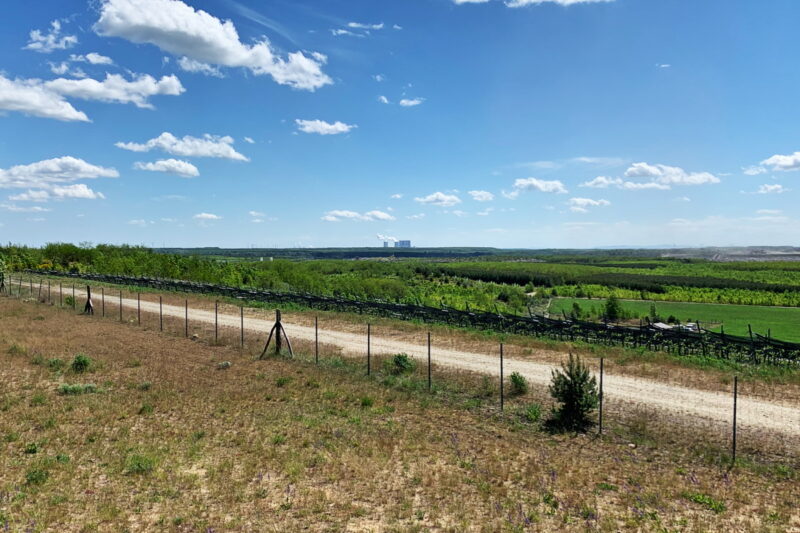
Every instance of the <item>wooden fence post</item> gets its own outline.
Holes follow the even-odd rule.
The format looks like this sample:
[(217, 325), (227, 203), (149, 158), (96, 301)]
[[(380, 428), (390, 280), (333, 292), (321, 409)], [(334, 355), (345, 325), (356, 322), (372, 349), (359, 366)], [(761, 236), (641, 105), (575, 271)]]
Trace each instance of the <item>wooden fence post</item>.
[(48, 304), (51, 304), (51, 283), (49, 279), (48, 282)]
[(160, 331), (164, 332), (163, 331), (163, 300), (161, 294), (159, 297), (159, 315)]
[(500, 408), (502, 412), (504, 409), (504, 348), (503, 343), (500, 343)]
[(59, 282), (59, 307), (63, 307), (63, 286), (62, 282)]
[(244, 325), (244, 321), (243, 306), (244, 305), (240, 306), (240, 344), (242, 349), (244, 349), (245, 340)]

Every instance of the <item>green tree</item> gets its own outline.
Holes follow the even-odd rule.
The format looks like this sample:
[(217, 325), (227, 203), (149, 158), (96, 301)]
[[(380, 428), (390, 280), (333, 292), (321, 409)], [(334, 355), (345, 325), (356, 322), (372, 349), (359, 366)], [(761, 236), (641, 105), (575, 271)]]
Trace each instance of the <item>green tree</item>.
[(570, 353), (568, 362), (559, 369), (552, 371), (552, 379), (549, 389), (550, 394), (560, 404), (554, 409), (548, 424), (553, 430), (584, 432), (594, 424), (589, 415), (598, 406), (598, 392), (596, 379), (582, 362), (580, 358)]
[(611, 321), (615, 321), (620, 319), (623, 315), (623, 308), (615, 294), (611, 294), (606, 301), (604, 307), (604, 313), (607, 319)]

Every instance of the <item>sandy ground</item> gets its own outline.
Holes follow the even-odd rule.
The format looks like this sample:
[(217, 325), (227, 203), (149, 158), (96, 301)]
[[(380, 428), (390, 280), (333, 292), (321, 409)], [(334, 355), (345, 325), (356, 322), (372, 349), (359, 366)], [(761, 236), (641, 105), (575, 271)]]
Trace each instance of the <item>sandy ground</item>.
[[(606, 402), (624, 402), (717, 423), (728, 423), (732, 420), (733, 402), (732, 395), (705, 391), (643, 379), (604, 373), (604, 397)], [(800, 436), (800, 408), (786, 403), (764, 401), (739, 394), (737, 418), (739, 426), (778, 432), (788, 436)], [(434, 364), (496, 376), (500, 374), (499, 353), (474, 353), (438, 348), (434, 345), (431, 351), (431, 357)], [(319, 343), (340, 347), (345, 354), (358, 355), (367, 353), (367, 336), (363, 334), (319, 329)], [(532, 383), (545, 386), (550, 383), (553, 365), (505, 357), (504, 372), (506, 376), (518, 371)], [(418, 359), (427, 360), (427, 346), (423, 343), (419, 344), (383, 338), (374, 334), (371, 339), (372, 354), (394, 354), (403, 352)], [(315, 340), (315, 328), (284, 321), (283, 325), (290, 339)], [(269, 332), (273, 322), (245, 316), (244, 321), (245, 331)], [(189, 308), (189, 322), (215, 323), (214, 312)], [(240, 316), (220, 313), (218, 319), (220, 328), (240, 328)], [(184, 307), (163, 304), (164, 316), (184, 318)], [(147, 313), (159, 313), (159, 304), (141, 300), (141, 311)], [(136, 309), (136, 299), (123, 299), (123, 307)], [(85, 298), (85, 293), (77, 289), (76, 296)], [(72, 293), (65, 289), (65, 296)], [(78, 300), (81, 307), (84, 300)]]

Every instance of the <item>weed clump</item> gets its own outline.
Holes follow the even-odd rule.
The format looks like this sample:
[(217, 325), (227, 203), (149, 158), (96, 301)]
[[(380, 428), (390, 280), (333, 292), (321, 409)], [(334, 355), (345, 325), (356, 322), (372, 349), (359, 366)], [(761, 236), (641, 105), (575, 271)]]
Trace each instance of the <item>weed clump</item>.
[(291, 378), (289, 377), (279, 377), (276, 381), (276, 386), (280, 388), (281, 388), (287, 385), (291, 382)]
[(385, 370), (390, 374), (397, 376), (407, 374), (413, 372), (416, 367), (416, 362), (409, 356), (405, 353), (400, 353), (395, 355), (384, 363)]
[(145, 455), (135, 454), (128, 457), (125, 466), (125, 472), (130, 475), (142, 475), (151, 473), (155, 467), (155, 460), (152, 458)]
[(97, 392), (97, 386), (93, 384), (65, 384), (60, 385), (58, 389), (58, 393), (62, 395), (77, 395), (93, 393)]
[(66, 362), (64, 360), (57, 358), (52, 358), (48, 360), (47, 365), (50, 370), (56, 372), (62, 370), (66, 366)]
[(697, 492), (691, 492), (685, 491), (680, 495), (684, 498), (695, 503), (702, 505), (717, 514), (724, 512), (727, 509), (724, 503), (705, 494)]
[(361, 407), (365, 408), (369, 408), (373, 406), (374, 402), (373, 398), (369, 397), (370, 396), (366, 396), (361, 398), (360, 403)]
[(91, 359), (83, 353), (76, 355), (71, 364), (71, 368), (73, 372), (78, 373), (83, 373), (89, 370), (92, 363)]
[(522, 409), (521, 414), (522, 418), (528, 423), (535, 424), (539, 422), (541, 418), (541, 408), (540, 404), (536, 403), (532, 403)]
[(49, 475), (47, 471), (39, 469), (31, 469), (26, 474), (26, 485), (40, 485), (46, 482), (49, 477)]
[(527, 393), (529, 389), (529, 385), (527, 379), (521, 374), (517, 372), (513, 372), (510, 376), (511, 388), (510, 392), (512, 396), (519, 396), (523, 395)]
[(596, 379), (579, 357), (574, 356), (570, 353), (568, 362), (559, 370), (552, 370), (552, 381), (549, 387), (550, 394), (560, 404), (554, 409), (548, 424), (552, 430), (584, 432), (594, 424), (589, 415), (598, 406), (598, 392)]

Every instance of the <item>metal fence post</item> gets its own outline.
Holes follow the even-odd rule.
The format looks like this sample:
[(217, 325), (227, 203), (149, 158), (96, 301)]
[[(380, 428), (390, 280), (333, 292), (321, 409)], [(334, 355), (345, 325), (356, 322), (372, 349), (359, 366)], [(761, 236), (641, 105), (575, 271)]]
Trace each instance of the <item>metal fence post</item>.
[(732, 466), (734, 466), (736, 461), (737, 441), (737, 409), (738, 387), (738, 376), (734, 376), (734, 391), (733, 414), (733, 427), (732, 450)]
[(503, 343), (500, 343), (500, 408), (502, 412), (504, 409), (504, 348)]
[(432, 387), (431, 354), (431, 334), (429, 331), (427, 334), (427, 354), (428, 366), (427, 370), (428, 378), (428, 390), (430, 391)]
[(119, 318), (120, 322), (123, 322), (123, 305), (122, 292), (120, 288), (119, 297)]
[(188, 299), (186, 299), (185, 302), (185, 337), (188, 338)]
[(218, 301), (215, 301), (215, 335), (214, 333), (215, 344), (218, 340)]
[(369, 376), (371, 373), (371, 324), (368, 323), (367, 332), (367, 375)]
[(241, 347), (243, 350), (245, 341), (244, 332), (244, 321), (243, 306), (240, 306), (240, 341)]
[(319, 362), (319, 344), (318, 323), (318, 318), (319, 317), (315, 316), (315, 363), (318, 364)]
[(604, 358), (600, 357), (600, 374), (599, 397), (599, 434), (602, 435), (603, 429), (603, 389), (604, 367)]
[(101, 311), (102, 317), (105, 317), (105, 306), (104, 289), (105, 288), (101, 287)]
[(140, 297), (140, 293), (137, 292), (137, 322), (140, 327), (141, 324), (141, 312)]
[(161, 294), (159, 297), (159, 313), (160, 331), (164, 332), (163, 331), (163, 300)]
[(72, 284), (72, 305), (73, 311), (76, 307), (75, 286), (75, 284)]

